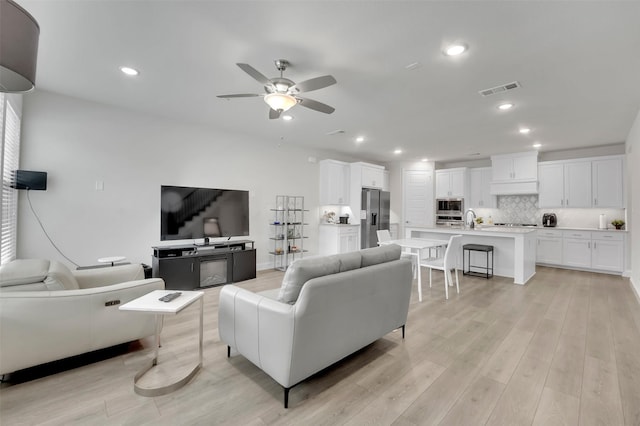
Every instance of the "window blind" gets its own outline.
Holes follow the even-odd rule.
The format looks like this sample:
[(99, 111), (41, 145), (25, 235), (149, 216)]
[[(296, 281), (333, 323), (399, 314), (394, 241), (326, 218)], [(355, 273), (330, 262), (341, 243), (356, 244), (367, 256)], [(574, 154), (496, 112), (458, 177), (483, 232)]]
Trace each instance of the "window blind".
[(20, 117), (5, 94), (0, 94), (0, 134), (2, 138), (2, 189), (1, 212), (0, 253), (0, 264), (4, 264), (16, 258), (17, 234), (17, 209), (18, 191), (11, 187), (13, 172), (19, 168), (20, 134)]

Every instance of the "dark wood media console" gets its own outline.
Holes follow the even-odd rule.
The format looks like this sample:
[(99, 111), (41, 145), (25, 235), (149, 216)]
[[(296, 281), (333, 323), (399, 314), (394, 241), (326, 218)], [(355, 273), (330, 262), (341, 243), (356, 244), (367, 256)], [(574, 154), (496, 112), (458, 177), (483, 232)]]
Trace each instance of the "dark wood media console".
[(251, 279), (256, 277), (256, 252), (253, 241), (247, 240), (238, 240), (204, 245), (184, 245), (153, 247), (152, 266), (152, 274), (154, 278), (163, 278), (167, 289), (178, 290), (191, 290), (209, 287)]

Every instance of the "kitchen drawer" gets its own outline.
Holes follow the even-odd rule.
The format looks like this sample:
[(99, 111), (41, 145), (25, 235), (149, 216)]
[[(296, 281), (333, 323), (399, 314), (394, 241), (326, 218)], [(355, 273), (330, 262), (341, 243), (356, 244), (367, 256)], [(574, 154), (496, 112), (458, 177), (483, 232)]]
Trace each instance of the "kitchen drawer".
[(358, 232), (358, 227), (356, 226), (341, 226), (339, 229), (340, 234), (343, 235), (348, 235), (357, 234)]
[(574, 230), (570, 231), (563, 231), (562, 230), (564, 239), (565, 238), (578, 239), (585, 239), (589, 240), (593, 237), (592, 236), (590, 231), (581, 231)]
[(563, 235), (563, 231), (561, 230), (540, 229), (539, 229), (537, 232), (537, 236), (540, 237), (548, 237), (561, 238)]
[(615, 232), (592, 232), (590, 237), (594, 240), (598, 240), (619, 241), (623, 241), (624, 237), (625, 236), (621, 233)]

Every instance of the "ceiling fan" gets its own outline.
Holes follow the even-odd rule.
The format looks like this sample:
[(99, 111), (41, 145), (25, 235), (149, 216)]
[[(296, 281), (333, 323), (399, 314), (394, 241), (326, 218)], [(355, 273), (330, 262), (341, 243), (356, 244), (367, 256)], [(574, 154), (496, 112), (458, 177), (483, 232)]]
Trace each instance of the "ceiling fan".
[(334, 113), (335, 108), (317, 101), (299, 96), (300, 93), (321, 89), (337, 83), (333, 76), (329, 75), (314, 78), (297, 83), (289, 79), (283, 77), (283, 73), (291, 63), (284, 59), (279, 59), (274, 61), (277, 69), (280, 71), (280, 77), (269, 79), (250, 65), (243, 63), (235, 64), (260, 83), (264, 85), (265, 94), (240, 94), (218, 95), (217, 97), (226, 99), (248, 97), (263, 97), (265, 101), (270, 107), (269, 114), (269, 119), (275, 119), (279, 118), (281, 113), (289, 109), (297, 104), (310, 109), (328, 114)]

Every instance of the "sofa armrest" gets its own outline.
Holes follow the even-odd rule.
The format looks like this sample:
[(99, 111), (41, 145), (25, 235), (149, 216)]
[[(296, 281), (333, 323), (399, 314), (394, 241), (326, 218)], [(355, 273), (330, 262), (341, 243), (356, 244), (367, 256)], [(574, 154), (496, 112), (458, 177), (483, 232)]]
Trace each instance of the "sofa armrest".
[(97, 287), (107, 286), (119, 283), (144, 279), (144, 271), (141, 264), (127, 264), (123, 265), (118, 265), (111, 267), (95, 268), (91, 269), (75, 270), (72, 273), (76, 279), (80, 289), (92, 288)]
[(295, 306), (280, 302), (261, 295), (233, 285), (225, 285), (220, 293), (219, 314), (218, 326), (221, 340), (244, 356), (268, 374), (283, 386), (288, 387), (295, 383), (289, 383), (289, 369), (292, 355)]

